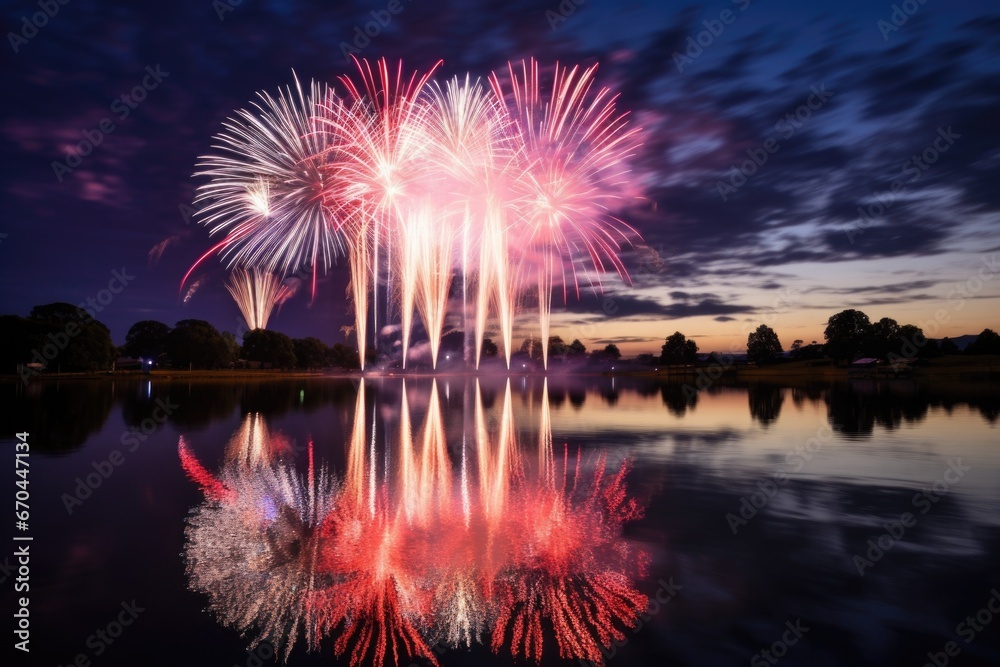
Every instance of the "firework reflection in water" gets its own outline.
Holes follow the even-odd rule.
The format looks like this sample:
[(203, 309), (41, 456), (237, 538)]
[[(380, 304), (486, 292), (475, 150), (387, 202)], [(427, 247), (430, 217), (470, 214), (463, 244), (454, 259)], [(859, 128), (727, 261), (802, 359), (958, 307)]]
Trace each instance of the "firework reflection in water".
[(541, 662), (544, 633), (551, 627), (561, 657), (603, 662), (601, 647), (623, 638), (648, 603), (632, 582), (644, 575), (649, 556), (621, 538), (623, 524), (641, 517), (642, 507), (626, 491), (627, 466), (610, 472), (603, 454), (592, 458), (553, 452), (546, 390), (541, 404), (538, 459), (525, 456), (514, 415), (509, 382), (494, 417), (486, 412), (478, 383), (470, 390), (476, 416), (467, 443), (463, 438), (460, 460), (450, 454), (435, 380), (421, 428), (413, 428), (405, 382), (399, 405), (399, 438), (389, 466), (375, 448), (375, 410), (368, 409), (364, 380), (358, 394), (343, 484), (313, 464), (310, 444), (308, 474), (300, 477), (287, 457), (287, 441), (270, 434), (259, 415), (248, 416), (227, 449), (227, 461), (218, 477), (203, 469), (182, 437), (179, 450), (185, 471), (205, 490), (207, 500), (189, 518), (187, 553), (190, 588), (205, 594), (222, 623), (284, 647), (284, 657), (303, 633), (309, 650), (321, 650), (325, 638), (331, 638), (335, 655), (348, 657), (352, 665), (395, 663), (419, 657), (438, 664), (431, 645), (466, 646), (487, 642), (497, 654), (508, 647), (512, 654)]
[(209, 607), (223, 624), (254, 635), (251, 647), (268, 640), (287, 658), (301, 631), (312, 628), (305, 620), (308, 592), (317, 588), (318, 527), (331, 514), (332, 504), (340, 496), (337, 483), (322, 466), (317, 472), (313, 465), (312, 442), (309, 446), (309, 471), (303, 479), (287, 456), (291, 446), (281, 435), (270, 436), (259, 414), (248, 415), (227, 446), (227, 462), (218, 477), (202, 468), (182, 436), (179, 445), (180, 460), (187, 474), (203, 488), (207, 501), (192, 511), (186, 530), (186, 562), (190, 589), (209, 595)]

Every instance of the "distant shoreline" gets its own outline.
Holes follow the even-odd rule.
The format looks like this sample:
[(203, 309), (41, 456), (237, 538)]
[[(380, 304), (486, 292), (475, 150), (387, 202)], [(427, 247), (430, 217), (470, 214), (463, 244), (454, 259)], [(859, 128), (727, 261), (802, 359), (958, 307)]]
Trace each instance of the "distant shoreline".
[[(715, 379), (742, 380), (796, 378), (836, 379), (854, 377), (874, 379), (892, 379), (896, 376), (884, 366), (878, 367), (879, 371), (854, 373), (848, 366), (816, 365), (814, 360), (782, 363), (764, 367), (707, 365), (652, 370), (630, 368), (617, 371), (554, 368), (547, 373), (541, 371), (509, 372), (508, 376), (563, 376), (567, 375), (633, 377), (669, 380), (686, 380), (707, 375)], [(159, 369), (148, 372), (130, 371), (71, 373), (46, 373), (33, 376), (28, 382), (78, 379), (85, 380), (140, 380), (144, 379), (164, 381), (213, 380), (338, 379), (383, 378), (420, 378), (445, 376), (496, 377), (505, 374), (492, 372), (477, 373), (473, 371), (431, 372), (425, 370), (399, 371), (295, 371), (250, 369), (228, 370), (200, 370)], [(1000, 379), (1000, 355), (980, 355), (976, 356), (953, 356), (931, 359), (898, 376), (919, 379), (943, 377), (977, 379)], [(0, 375), (0, 381), (21, 381), (17, 374)]]

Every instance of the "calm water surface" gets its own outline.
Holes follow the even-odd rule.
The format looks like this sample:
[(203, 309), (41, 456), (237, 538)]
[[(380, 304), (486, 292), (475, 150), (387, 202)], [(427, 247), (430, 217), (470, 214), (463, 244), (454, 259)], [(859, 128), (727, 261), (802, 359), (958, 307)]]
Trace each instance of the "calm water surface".
[[(383, 631), (401, 647), (422, 645), (443, 665), (532, 664), (523, 656), (542, 653), (542, 664), (575, 664), (602, 644), (608, 665), (855, 665), (1000, 664), (1000, 387), (994, 384), (933, 385), (907, 381), (718, 386), (696, 393), (675, 384), (606, 377), (516, 377), (506, 381), (365, 379), (322, 379), (238, 383), (146, 381), (57, 382), (4, 386), (3, 448), (13, 453), (15, 431), (30, 431), (32, 664), (70, 665), (81, 653), (95, 665), (274, 665), (269, 641), (290, 643), (290, 665), (371, 664)], [(322, 636), (319, 653), (306, 651), (305, 625), (315, 621)], [(130, 622), (117, 637), (94, 635), (124, 614)], [(516, 635), (521, 622), (541, 628), (540, 644)], [(15, 609), (12, 575), (3, 584), (5, 610)], [(425, 658), (401, 655), (398, 664), (431, 664)], [(614, 475), (626, 465), (623, 495)]]

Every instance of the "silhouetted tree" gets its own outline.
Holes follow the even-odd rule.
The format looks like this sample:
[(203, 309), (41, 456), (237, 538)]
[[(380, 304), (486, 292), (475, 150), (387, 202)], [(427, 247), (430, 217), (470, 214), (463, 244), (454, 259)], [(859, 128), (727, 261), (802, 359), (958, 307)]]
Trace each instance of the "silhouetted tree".
[(169, 326), (161, 322), (153, 320), (145, 320), (134, 323), (128, 332), (122, 349), (125, 355), (135, 358), (159, 360), (166, 351), (166, 341), (170, 330)]
[(276, 368), (290, 368), (296, 365), (296, 357), (294, 344), (291, 338), (280, 332), (262, 329), (256, 329), (243, 336), (243, 355), (247, 360), (260, 362)]
[(9, 373), (14, 373), (18, 365), (32, 362), (33, 351), (40, 353), (42, 348), (47, 343), (46, 334), (48, 329), (45, 323), (14, 315), (2, 315), (0, 319), (0, 339), (3, 343), (0, 347), (0, 372)]
[(172, 364), (177, 368), (215, 369), (228, 367), (234, 359), (230, 348), (222, 334), (208, 322), (203, 320), (189, 319), (177, 322), (174, 328), (169, 332), (166, 342), (166, 352)]
[(567, 358), (572, 359), (580, 359), (585, 357), (586, 353), (586, 346), (578, 339), (574, 339), (567, 348)]
[(926, 358), (940, 355), (939, 347), (935, 341), (926, 338), (922, 329), (915, 325), (907, 324), (899, 327), (896, 338), (893, 344), (889, 346), (890, 351), (889, 356), (890, 361), (897, 355), (906, 358)]
[(960, 351), (958, 347), (949, 337), (944, 337), (939, 344), (939, 350), (942, 355), (949, 355), (960, 354)]
[(495, 358), (499, 352), (498, 346), (493, 342), (491, 338), (484, 338), (481, 347), (481, 358)]
[(688, 340), (681, 332), (676, 332), (665, 339), (665, 343), (661, 349), (660, 363), (665, 365), (692, 364), (697, 361), (697, 354), (698, 348), (696, 344), (693, 340)]
[(221, 334), (227, 346), (230, 360), (235, 361), (241, 358), (242, 350), (240, 343), (235, 334), (224, 330)]
[(44, 345), (54, 345), (59, 351), (47, 361), (48, 368), (66, 371), (92, 371), (110, 369), (113, 361), (116, 349), (111, 339), (110, 330), (102, 323), (88, 315), (86, 311), (67, 303), (58, 302), (34, 307), (29, 315), (29, 319), (41, 324), (44, 331)]
[(550, 360), (554, 358), (561, 358), (565, 356), (567, 352), (567, 346), (560, 336), (550, 336), (548, 342), (548, 356)]
[(872, 326), (867, 315), (860, 311), (848, 309), (829, 317), (824, 334), (826, 344), (823, 351), (838, 363), (844, 360), (849, 361), (864, 351), (869, 341)]
[(541, 344), (539, 340), (532, 336), (524, 340), (520, 348), (520, 353), (527, 355), (530, 360), (540, 360), (542, 356)]
[(357, 351), (342, 343), (335, 343), (329, 350), (328, 362), (330, 366), (348, 370), (354, 370), (360, 368), (359, 356)]
[(880, 359), (887, 359), (890, 353), (899, 354), (900, 348), (900, 327), (896, 320), (887, 317), (879, 320), (871, 325), (869, 332), (869, 338), (868, 343), (865, 347), (865, 352)]
[(772, 363), (780, 359), (782, 355), (782, 346), (774, 330), (762, 323), (757, 329), (748, 335), (747, 344), (747, 359), (751, 362), (758, 364), (765, 364)]
[(966, 354), (975, 355), (983, 355), (988, 354), (993, 355), (1000, 354), (1000, 334), (998, 334), (991, 329), (985, 328), (978, 336), (966, 349)]
[(657, 364), (658, 358), (651, 353), (644, 353), (636, 356), (634, 362), (639, 365), (649, 366), (653, 366)]
[(293, 339), (293, 344), (296, 360), (296, 365), (298, 368), (309, 369), (324, 368), (327, 364), (329, 352), (329, 347), (322, 341), (314, 337), (305, 337), (307, 338)]

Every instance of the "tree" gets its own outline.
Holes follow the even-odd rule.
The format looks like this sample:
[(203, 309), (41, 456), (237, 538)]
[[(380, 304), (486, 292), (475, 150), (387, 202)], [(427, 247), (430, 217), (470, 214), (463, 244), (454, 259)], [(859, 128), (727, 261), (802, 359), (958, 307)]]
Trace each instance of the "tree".
[(230, 348), (222, 334), (208, 322), (203, 320), (189, 319), (177, 322), (168, 335), (166, 342), (166, 353), (175, 368), (215, 369), (228, 367), (234, 359)]
[(844, 360), (849, 361), (864, 351), (869, 341), (872, 326), (867, 315), (860, 311), (848, 309), (829, 317), (824, 333), (826, 343), (824, 347), (824, 352), (838, 363)]
[(322, 341), (314, 337), (307, 337), (292, 340), (296, 361), (297, 368), (310, 369), (322, 368), (327, 365), (329, 350), (328, 346)]
[(555, 357), (565, 357), (568, 347), (560, 336), (550, 336), (548, 342), (548, 358), (551, 359)]
[(116, 352), (107, 326), (88, 315), (86, 311), (67, 303), (58, 302), (34, 307), (27, 318), (34, 321), (40, 326), (39, 331), (44, 333), (44, 345), (52, 344), (56, 349), (56, 355), (47, 358), (47, 367), (65, 371), (78, 371), (91, 372), (104, 369), (110, 369)]
[(248, 360), (270, 365), (275, 368), (292, 368), (297, 362), (294, 344), (291, 338), (280, 332), (262, 329), (256, 329), (243, 336), (243, 355)]
[(235, 334), (224, 330), (221, 334), (228, 348), (228, 354), (231, 361), (235, 361), (241, 358), (242, 348)]
[(123, 348), (124, 354), (130, 357), (158, 360), (165, 354), (167, 337), (170, 332), (170, 327), (162, 322), (151, 320), (145, 320), (134, 323), (128, 331)]
[(520, 353), (527, 355), (529, 359), (536, 360), (540, 360), (542, 356), (542, 351), (540, 342), (532, 336), (524, 340), (520, 348)]
[(634, 361), (637, 365), (650, 366), (654, 366), (658, 363), (658, 358), (651, 353), (642, 353), (635, 357)]
[(935, 341), (926, 338), (922, 329), (915, 325), (907, 324), (899, 327), (895, 341), (890, 347), (890, 357), (897, 356), (908, 358), (918, 357), (923, 358), (931, 357), (940, 355), (940, 349)]
[(966, 354), (975, 355), (993, 355), (1000, 354), (1000, 334), (998, 334), (991, 329), (985, 328), (978, 336), (965, 350)]
[(0, 367), (5, 372), (14, 373), (18, 365), (32, 362), (34, 353), (41, 353), (45, 345), (51, 342), (46, 336), (48, 328), (45, 323), (14, 315), (1, 315), (0, 320), (0, 339), (3, 343), (0, 347)]
[(605, 358), (615, 362), (621, 358), (621, 353), (618, 347), (614, 343), (610, 343), (603, 349), (602, 353)]
[(890, 353), (899, 353), (900, 347), (900, 327), (896, 320), (889, 318), (883, 318), (871, 325), (868, 344), (866, 346), (867, 353), (880, 359), (887, 359)]
[(748, 335), (747, 344), (747, 361), (761, 365), (772, 363), (780, 359), (782, 355), (782, 347), (776, 332), (765, 324), (760, 324), (757, 329)]
[(495, 358), (499, 352), (498, 346), (493, 342), (491, 338), (484, 338), (481, 347), (481, 358)]
[(567, 358), (572, 359), (583, 359), (586, 355), (586, 346), (578, 339), (574, 339), (567, 348)]
[(697, 360), (697, 352), (698, 348), (696, 344), (693, 340), (688, 340), (683, 334), (678, 331), (665, 339), (665, 343), (661, 349), (660, 363), (665, 365), (694, 364)]
[(357, 351), (342, 343), (336, 343), (329, 349), (328, 362), (330, 366), (350, 370), (360, 369), (359, 355)]
[(944, 337), (939, 344), (939, 350), (942, 355), (952, 355), (961, 353), (958, 347), (949, 337)]

